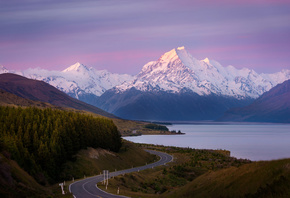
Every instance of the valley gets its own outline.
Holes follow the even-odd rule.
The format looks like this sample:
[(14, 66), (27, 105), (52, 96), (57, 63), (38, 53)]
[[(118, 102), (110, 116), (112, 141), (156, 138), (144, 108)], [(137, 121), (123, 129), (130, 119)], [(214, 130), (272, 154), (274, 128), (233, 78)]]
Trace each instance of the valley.
[(241, 1), (217, 0), (145, 0), (100, 0), (66, 1), (50, 0), (41, 1), (31, 0), (0, 0), (0, 198), (177, 198), (290, 198), (290, 50), (290, 0)]
[[(101, 113), (101, 115), (86, 111), (87, 106), (77, 106), (84, 108), (76, 109), (65, 106), (57, 106), (51, 102), (55, 101), (60, 96), (74, 102), (69, 96), (65, 96), (50, 85), (46, 90), (51, 90), (53, 94), (46, 94), (45, 100), (37, 94), (33, 96), (33, 92), (41, 93), (47, 85), (40, 82), (13, 75), (8, 77), (15, 79), (20, 78), (22, 83), (16, 85), (17, 79), (8, 86), (4, 86), (8, 78), (1, 78), (3, 88), (0, 99), (1, 103), (0, 152), (0, 174), (4, 180), (0, 180), (1, 184), (0, 195), (6, 197), (45, 197), (49, 196), (56, 197), (72, 197), (67, 186), (73, 181), (86, 177), (98, 175), (105, 169), (115, 171), (143, 165), (157, 160), (156, 156), (146, 153), (143, 149), (151, 149), (169, 153), (174, 156), (174, 161), (165, 166), (128, 174), (110, 179), (109, 192), (116, 192), (116, 186), (120, 187), (120, 193), (132, 197), (186, 197), (212, 195), (212, 191), (203, 190), (208, 189), (218, 181), (221, 185), (216, 186), (214, 193), (220, 196), (225, 196), (224, 191), (225, 185), (234, 184), (227, 196), (239, 193), (239, 181), (243, 180), (250, 181), (251, 189), (248, 185), (241, 197), (263, 197), (265, 189), (268, 195), (289, 196), (288, 186), (289, 176), (287, 167), (289, 162), (285, 160), (280, 160), (264, 162), (253, 162), (249, 160), (230, 157), (230, 151), (171, 147), (141, 144), (134, 144), (121, 139), (121, 135), (131, 135), (135, 132), (143, 134), (168, 134), (166, 127), (146, 122), (126, 120), (121, 119), (111, 115), (102, 114), (103, 110), (91, 109)], [(256, 172), (260, 175), (249, 175), (245, 178), (238, 174), (234, 177), (228, 178), (227, 174), (232, 175), (236, 171), (244, 173), (247, 169)], [(64, 181), (66, 182), (65, 188), (66, 196), (61, 194), (59, 183)], [(265, 168), (273, 172), (271, 177), (266, 177), (264, 173)], [(205, 182), (210, 178), (213, 183)], [(279, 172), (275, 178), (274, 172)], [(200, 186), (194, 183), (199, 181)], [(39, 97), (40, 102), (34, 98)], [(29, 88), (32, 84), (34, 88)]]

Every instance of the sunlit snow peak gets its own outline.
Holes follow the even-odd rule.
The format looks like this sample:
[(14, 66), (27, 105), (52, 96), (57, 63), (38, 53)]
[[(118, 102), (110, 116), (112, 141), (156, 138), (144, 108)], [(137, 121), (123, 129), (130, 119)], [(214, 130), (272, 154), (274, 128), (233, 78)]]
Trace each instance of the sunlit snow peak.
[(63, 71), (63, 72), (76, 71), (88, 71), (92, 68), (89, 68), (86, 66), (78, 62), (74, 64), (64, 70)]

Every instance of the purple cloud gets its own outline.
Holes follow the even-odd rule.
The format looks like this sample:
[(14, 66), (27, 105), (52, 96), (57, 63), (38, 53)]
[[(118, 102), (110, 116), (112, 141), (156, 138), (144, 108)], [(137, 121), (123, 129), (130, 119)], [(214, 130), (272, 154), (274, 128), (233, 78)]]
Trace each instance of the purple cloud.
[(207, 57), (218, 61), (225, 66), (233, 65), (239, 68), (248, 67), (261, 72), (275, 72), (285, 68), (290, 69), (290, 4), (288, 0), (240, 1), (224, 0), (220, 1), (206, 0), (181, 0), (139, 1), (129, 0), (121, 1), (117, 0), (101, 1), (90, 0), (82, 1), (50, 1), (21, 0), (17, 1), (0, 1), (0, 63), (10, 69), (19, 69), (31, 67), (40, 67), (54, 69), (63, 69), (75, 62), (80, 62), (99, 69), (106, 69), (113, 72), (118, 72), (136, 74), (148, 61), (155, 60), (165, 52), (179, 46), (185, 46), (194, 57), (201, 59)]

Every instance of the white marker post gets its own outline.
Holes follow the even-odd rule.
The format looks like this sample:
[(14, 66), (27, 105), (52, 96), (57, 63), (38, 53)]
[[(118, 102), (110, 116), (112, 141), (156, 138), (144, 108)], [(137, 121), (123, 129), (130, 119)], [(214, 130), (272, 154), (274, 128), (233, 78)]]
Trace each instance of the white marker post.
[(106, 176), (106, 170), (103, 170), (104, 180), (103, 179), (103, 183), (105, 186)]
[(61, 188), (63, 196), (65, 194), (63, 188), (63, 183), (60, 183), (59, 185)]
[(109, 176), (109, 170), (107, 170), (107, 184), (108, 186)]
[(107, 188), (109, 176), (109, 171), (107, 170), (103, 170), (104, 179), (103, 180), (103, 184), (106, 185), (106, 189)]

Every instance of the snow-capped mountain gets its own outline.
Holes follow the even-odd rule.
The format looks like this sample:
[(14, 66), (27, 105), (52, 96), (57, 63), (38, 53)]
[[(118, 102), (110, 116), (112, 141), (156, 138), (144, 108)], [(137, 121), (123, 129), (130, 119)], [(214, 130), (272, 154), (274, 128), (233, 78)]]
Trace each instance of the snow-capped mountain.
[(214, 120), (221, 116), (227, 110), (234, 107), (241, 107), (249, 104), (256, 98), (276, 85), (290, 78), (290, 70), (286, 70), (273, 74), (259, 74), (252, 70), (246, 68), (238, 69), (232, 66), (224, 67), (216, 61), (207, 59), (202, 60), (198, 60), (189, 54), (184, 47), (179, 47), (168, 52), (163, 55), (156, 61), (150, 62), (143, 66), (141, 71), (132, 81), (128, 81), (107, 91), (98, 98), (97, 106), (120, 117), (128, 119), (147, 120), (163, 120), (167, 121), (174, 120)]
[(253, 70), (245, 68), (241, 69), (237, 69), (232, 66), (224, 67), (216, 61), (207, 58), (203, 60), (198, 60), (191, 55), (184, 47), (179, 47), (164, 54), (156, 61), (150, 62), (144, 65), (140, 73), (136, 76), (132, 76), (125, 74), (113, 74), (105, 70), (99, 70), (77, 63), (62, 71), (49, 71), (38, 68), (21, 71), (9, 71), (0, 65), (0, 73), (5, 73), (9, 72), (18, 74), (30, 78), (44, 81), (73, 97), (101, 108), (120, 117), (128, 119), (151, 120), (212, 120), (221, 116), (224, 112), (233, 107), (241, 107), (249, 104), (255, 99), (278, 84), (290, 79), (290, 70), (285, 70), (272, 74), (258, 74)]
[(132, 82), (127, 82), (116, 87), (121, 93), (133, 87), (141, 91), (164, 91), (172, 93), (177, 93), (187, 88), (201, 96), (213, 94), (235, 97), (236, 98), (256, 98), (279, 83), (281, 83), (290, 78), (290, 70), (286, 70), (273, 74), (259, 74), (252, 70), (245, 68), (239, 70), (232, 66), (224, 67), (216, 61), (207, 59), (202, 60), (198, 60), (190, 55), (185, 49), (184, 47), (179, 47), (168, 52), (161, 56), (157, 61), (153, 61), (146, 64)]
[(96, 96), (100, 96), (102, 94), (107, 90), (115, 86), (123, 83), (124, 81), (133, 79), (132, 75), (124, 74), (117, 74), (111, 73), (105, 70), (97, 70), (91, 67), (89, 68), (81, 63), (77, 63), (73, 65), (62, 71), (50, 71), (38, 68), (33, 69), (29, 69), (21, 71), (10, 71), (0, 66), (0, 73), (9, 73), (7, 72), (18, 74), (29, 78), (43, 81), (55, 87), (73, 97), (78, 99), (82, 96), (87, 94), (91, 94)]

